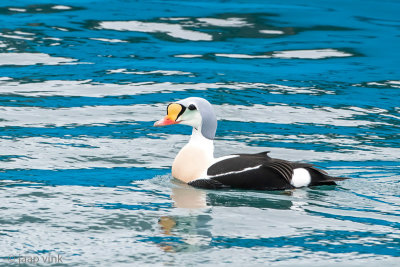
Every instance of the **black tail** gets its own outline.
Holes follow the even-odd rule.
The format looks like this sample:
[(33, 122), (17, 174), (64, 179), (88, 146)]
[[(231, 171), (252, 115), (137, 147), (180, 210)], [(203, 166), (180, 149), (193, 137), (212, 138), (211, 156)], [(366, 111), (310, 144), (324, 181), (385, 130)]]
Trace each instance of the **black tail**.
[(333, 177), (327, 176), (325, 180), (311, 181), (313, 182), (309, 185), (313, 186), (318, 185), (337, 185), (336, 181), (341, 181), (346, 180), (351, 178), (341, 177)]
[(318, 169), (314, 167), (309, 168), (310, 171), (311, 169), (311, 182), (310, 186), (321, 185), (336, 185), (336, 182), (346, 180), (351, 178), (343, 177), (333, 177), (328, 175), (325, 171)]

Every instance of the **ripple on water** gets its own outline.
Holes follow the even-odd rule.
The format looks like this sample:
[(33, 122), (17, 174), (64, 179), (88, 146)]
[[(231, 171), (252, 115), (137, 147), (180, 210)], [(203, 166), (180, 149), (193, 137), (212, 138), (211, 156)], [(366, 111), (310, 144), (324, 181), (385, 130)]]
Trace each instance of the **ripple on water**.
[[(100, 266), (165, 265), (245, 265), (344, 266), (398, 266), (400, 251), (399, 141), (398, 68), (395, 58), (398, 33), (397, 2), (369, 0), (368, 5), (358, 0), (337, 2), (311, 1), (282, 4), (278, 1), (214, 2), (129, 1), (115, 0), (109, 6), (97, 1), (51, 4), (35, 4), (22, 0), (17, 3), (6, 1), (0, 9), (6, 27), (0, 32), (0, 173), (1, 227), (0, 266), (11, 255), (62, 255), (66, 265)], [(214, 104), (219, 120), (215, 152), (217, 157), (235, 153), (253, 153), (270, 150), (273, 157), (319, 164), (332, 175), (353, 178), (333, 185), (275, 192), (232, 190), (216, 191), (195, 189), (170, 178), (170, 167), (175, 155), (187, 141), (191, 129), (179, 126), (152, 128), (153, 122), (163, 116), (168, 102), (195, 95), (207, 98)]]
[[(161, 257), (173, 257), (183, 263), (199, 259), (212, 261), (216, 257), (226, 260), (226, 263), (240, 261), (240, 257), (224, 258), (227, 252), (237, 251), (240, 255), (248, 250), (253, 252), (245, 257), (260, 261), (278, 262), (284, 258), (299, 257), (300, 264), (308, 262), (320, 262), (323, 258), (330, 264), (344, 257), (354, 257), (359, 260), (386, 260), (393, 262), (388, 255), (396, 255), (398, 251), (396, 237), (399, 233), (396, 218), (388, 214), (377, 215), (373, 212), (345, 210), (354, 207), (346, 199), (352, 198), (360, 209), (368, 206), (363, 196), (351, 196), (352, 192), (346, 189), (355, 186), (351, 180), (344, 184), (344, 190), (328, 187), (324, 190), (313, 189), (271, 193), (267, 192), (237, 191), (207, 191), (195, 189), (178, 183), (171, 186), (168, 176), (155, 179), (135, 182), (131, 186), (105, 187), (62, 186), (50, 187), (39, 184), (28, 184), (22, 187), (18, 181), (8, 181), (7, 191), (3, 191), (3, 198), (11, 200), (3, 205), (7, 210), (1, 209), (4, 229), (3, 242), (17, 249), (24, 249), (13, 241), (17, 238), (30, 237), (26, 242), (32, 247), (40, 247), (44, 250), (58, 252), (54, 246), (63, 248), (62, 255), (72, 263), (83, 257), (104, 262), (109, 260), (107, 255), (98, 256), (108, 242), (118, 244), (118, 252), (113, 250), (107, 252), (121, 257), (121, 261), (129, 262), (129, 251), (133, 246), (138, 249), (135, 256), (140, 262), (157, 255)], [(60, 231), (79, 234), (83, 240), (76, 243), (71, 234), (60, 239), (55, 233)], [(77, 249), (64, 248), (64, 244), (75, 244)], [(189, 212), (178, 207), (198, 207)], [(179, 254), (160, 254), (160, 249)], [(263, 232), (254, 232), (257, 227), (263, 227)], [(172, 204), (179, 209), (171, 209)], [(235, 222), (227, 227), (227, 222)], [(29, 199), (29, 206), (25, 205)]]
[[(73, 80), (51, 80), (30, 82), (14, 80), (9, 77), (0, 77), (0, 83), (1, 87), (0, 95), (6, 95), (10, 94), (34, 97), (41, 96), (77, 96), (86, 97), (129, 96), (159, 93), (169, 93), (194, 90), (205, 91), (220, 89), (231, 90), (263, 89), (278, 94), (334, 94), (333, 90), (327, 90), (314, 87), (300, 87), (277, 84), (239, 82), (194, 83), (154, 82), (150, 81), (133, 83), (132, 82), (119, 84), (115, 83), (100, 83), (89, 79), (72, 81)], [(125, 69), (106, 70), (110, 74), (115, 74), (119, 73), (144, 75), (145, 74), (159, 74), (162, 76), (180, 76), (191, 75), (193, 73), (174, 70), (160, 70), (136, 72), (128, 71)]]

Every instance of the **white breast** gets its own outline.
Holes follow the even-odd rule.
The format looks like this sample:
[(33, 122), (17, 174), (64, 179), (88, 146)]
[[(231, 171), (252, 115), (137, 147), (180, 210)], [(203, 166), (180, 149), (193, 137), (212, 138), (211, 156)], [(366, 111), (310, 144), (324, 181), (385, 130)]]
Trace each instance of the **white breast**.
[(212, 164), (214, 160), (213, 153), (213, 141), (205, 138), (196, 130), (194, 128), (192, 136), (189, 143), (182, 148), (176, 157), (173, 163), (172, 168), (172, 176), (186, 183), (194, 180), (206, 175), (208, 167)]
[(173, 163), (172, 168), (172, 176), (186, 183), (199, 178), (207, 169), (211, 162), (205, 151), (200, 147), (188, 144), (184, 147), (183, 147), (176, 157)]

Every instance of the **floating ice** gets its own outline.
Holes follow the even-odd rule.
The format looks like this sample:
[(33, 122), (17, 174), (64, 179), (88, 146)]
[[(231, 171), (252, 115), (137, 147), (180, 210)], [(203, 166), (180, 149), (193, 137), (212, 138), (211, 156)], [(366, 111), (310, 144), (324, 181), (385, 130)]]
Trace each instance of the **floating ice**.
[(174, 55), (174, 57), (183, 58), (198, 58), (203, 57), (203, 55), (195, 54), (183, 54), (179, 55)]
[(353, 56), (352, 54), (334, 49), (319, 49), (315, 50), (297, 50), (279, 51), (275, 51), (271, 54), (265, 55), (254, 55), (240, 54), (218, 53), (214, 55), (220, 57), (225, 57), (243, 59), (256, 59), (275, 58), (292, 59), (290, 58), (305, 59), (319, 59), (337, 57), (348, 57)]
[(129, 71), (126, 69), (117, 69), (113, 70), (108, 70), (108, 73), (119, 73), (130, 74), (145, 75), (158, 74), (166, 76), (179, 75), (193, 75), (193, 73), (189, 72), (180, 71), (168, 70), (163, 70), (145, 71), (137, 71), (133, 70)]
[(90, 38), (88, 39), (94, 40), (106, 42), (113, 43), (125, 43), (128, 41), (118, 39), (114, 39), (100, 38)]
[(279, 34), (284, 34), (284, 31), (278, 30), (261, 30), (258, 32), (265, 34), (277, 34), (281, 35)]
[(247, 22), (246, 22), (244, 18), (240, 18), (233, 17), (224, 19), (212, 18), (197, 18), (197, 20), (206, 24), (207, 25), (223, 27), (245, 27), (252, 26), (254, 25)]
[(47, 54), (41, 53), (0, 53), (0, 65), (35, 65), (39, 64), (50, 65), (54, 65), (77, 64), (82, 64), (75, 61), (78, 61), (72, 58), (58, 57), (54, 57)]
[(193, 41), (212, 41), (212, 36), (206, 33), (202, 32), (184, 29), (182, 25), (176, 24), (153, 22), (129, 21), (105, 21), (99, 23), (99, 29), (106, 29), (122, 31), (132, 31), (152, 33), (162, 32), (172, 37), (182, 39)]
[[(132, 95), (173, 92), (191, 90), (200, 90), (217, 89), (221, 88), (235, 90), (263, 89), (278, 94), (284, 93), (291, 94), (332, 94), (335, 92), (327, 90), (311, 87), (294, 87), (276, 84), (235, 82), (233, 83), (177, 83), (165, 82), (161, 83), (151, 82), (145, 82), (121, 84), (105, 83), (95, 83), (90, 80), (80, 80), (76, 81), (62, 80), (49, 80), (42, 82), (23, 83), (11, 80), (0, 82), (0, 94), (11, 94), (29, 96), (76, 96), (99, 97), (109, 96)], [(120, 73), (126, 71), (125, 69), (117, 69), (113, 72)]]
[(61, 10), (66, 10), (73, 9), (71, 7), (63, 5), (55, 5), (57, 6), (53, 6), (52, 9)]
[(271, 56), (267, 55), (256, 55), (238, 54), (229, 54), (217, 53), (219, 54), (215, 54), (215, 56), (220, 57), (236, 58), (241, 59), (258, 59), (263, 58), (263, 59), (267, 58), (271, 58)]
[(289, 58), (308, 59), (320, 59), (334, 57), (347, 57), (354, 56), (350, 53), (341, 51), (334, 49), (317, 49), (315, 50), (297, 50), (279, 51), (275, 51), (272, 56), (276, 58)]

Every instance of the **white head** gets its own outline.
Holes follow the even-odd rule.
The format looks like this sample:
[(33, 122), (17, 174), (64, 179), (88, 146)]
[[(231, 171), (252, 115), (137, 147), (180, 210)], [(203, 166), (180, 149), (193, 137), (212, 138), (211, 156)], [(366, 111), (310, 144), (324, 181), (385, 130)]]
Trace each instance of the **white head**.
[(161, 120), (156, 122), (153, 126), (162, 126), (174, 124), (182, 124), (191, 126), (200, 132), (206, 138), (212, 140), (214, 139), (217, 127), (217, 120), (213, 109), (210, 103), (206, 100), (202, 98), (196, 97), (190, 97), (174, 103), (169, 104), (167, 108), (167, 115)]

